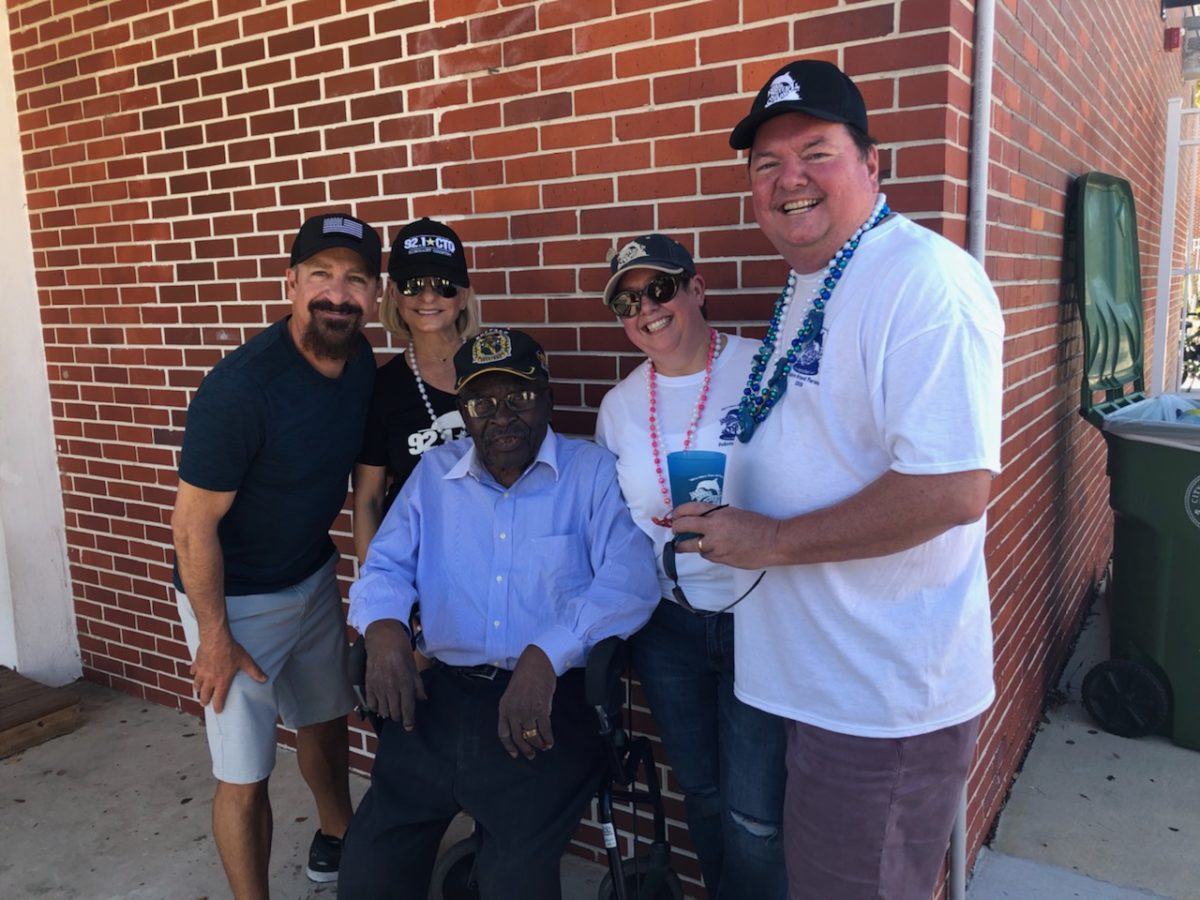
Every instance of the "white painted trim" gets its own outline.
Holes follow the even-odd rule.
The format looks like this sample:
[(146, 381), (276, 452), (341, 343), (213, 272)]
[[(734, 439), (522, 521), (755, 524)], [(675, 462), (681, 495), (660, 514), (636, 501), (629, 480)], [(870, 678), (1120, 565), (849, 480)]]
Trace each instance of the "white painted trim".
[(0, 662), (35, 680), (56, 686), (72, 681), (82, 673), (68, 566), (64, 511), (51, 416), (51, 404), (25, 191), (8, 18), (0, 15), (0, 235), (0, 270), (6, 275), (4, 292), (0, 292), (0, 314), (4, 320), (3, 350), (0, 354), (0, 555)]

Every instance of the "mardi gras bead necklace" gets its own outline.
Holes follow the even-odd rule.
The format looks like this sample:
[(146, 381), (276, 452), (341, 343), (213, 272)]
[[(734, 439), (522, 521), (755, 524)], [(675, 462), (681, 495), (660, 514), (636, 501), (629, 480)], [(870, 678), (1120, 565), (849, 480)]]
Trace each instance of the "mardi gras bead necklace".
[(745, 443), (751, 439), (758, 425), (764, 421), (788, 387), (788, 374), (796, 366), (802, 348), (819, 334), (823, 323), (825, 307), (859, 246), (862, 236), (890, 213), (885, 194), (880, 193), (868, 219), (856, 230), (831, 259), (824, 277), (814, 293), (810, 308), (789, 347), (776, 364), (774, 372), (764, 388), (762, 380), (766, 367), (776, 349), (780, 328), (794, 295), (797, 277), (794, 269), (789, 273), (788, 280), (777, 301), (760, 349), (756, 354), (738, 410), (739, 441)]
[[(668, 512), (673, 508), (665, 476), (661, 450), (663, 443), (659, 428), (657, 413), (656, 368), (653, 361), (649, 361), (646, 372), (649, 413), (649, 430), (654, 467), (661, 495)], [(710, 386), (713, 365), (718, 343), (718, 331), (710, 328), (709, 341), (703, 379), (686, 432), (682, 449), (687, 451), (691, 448), (700, 419), (706, 404)], [(667, 516), (662, 517), (652, 517), (652, 521), (660, 526), (669, 527), (671, 522)]]

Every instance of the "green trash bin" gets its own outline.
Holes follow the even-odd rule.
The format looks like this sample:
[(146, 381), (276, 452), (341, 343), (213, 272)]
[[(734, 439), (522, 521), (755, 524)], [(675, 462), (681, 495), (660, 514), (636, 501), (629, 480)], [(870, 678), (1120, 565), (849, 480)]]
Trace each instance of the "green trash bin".
[(1106, 731), (1132, 737), (1152, 732), (1166, 733), (1180, 746), (1200, 749), (1200, 418), (1189, 413), (1197, 404), (1183, 396), (1146, 397), (1143, 374), (1143, 316), (1137, 224), (1132, 193), (1128, 181), (1098, 172), (1080, 177), (1068, 211), (1069, 246), (1074, 246), (1074, 286), (1083, 326), (1084, 364), (1080, 413), (1102, 430), (1107, 446), (1111, 506), (1114, 511), (1112, 582), (1108, 593), (1112, 658), (1093, 667), (1083, 682), (1083, 700), (1090, 713)]

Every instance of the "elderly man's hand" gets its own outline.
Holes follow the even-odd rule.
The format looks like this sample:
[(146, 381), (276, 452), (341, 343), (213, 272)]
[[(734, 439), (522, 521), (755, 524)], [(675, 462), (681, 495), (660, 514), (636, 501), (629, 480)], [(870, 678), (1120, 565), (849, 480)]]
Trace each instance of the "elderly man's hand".
[(676, 534), (695, 533), (701, 537), (677, 542), (676, 552), (698, 552), (706, 559), (713, 562), (745, 569), (756, 569), (778, 564), (774, 557), (780, 524), (779, 520), (734, 507), (689, 502), (681, 505), (673, 511), (673, 529)]
[(501, 698), (499, 706), (498, 737), (508, 754), (515, 759), (518, 753), (532, 760), (538, 750), (549, 750), (554, 745), (550, 716), (556, 679), (552, 663), (541, 648), (531, 644), (525, 648), (518, 660), (508, 687)]
[(409, 634), (400, 621), (383, 618), (370, 624), (366, 631), (367, 663), (365, 691), (367, 706), (381, 716), (402, 722), (405, 730), (410, 731), (415, 727), (415, 701), (427, 699), (422, 679), (417, 669)]

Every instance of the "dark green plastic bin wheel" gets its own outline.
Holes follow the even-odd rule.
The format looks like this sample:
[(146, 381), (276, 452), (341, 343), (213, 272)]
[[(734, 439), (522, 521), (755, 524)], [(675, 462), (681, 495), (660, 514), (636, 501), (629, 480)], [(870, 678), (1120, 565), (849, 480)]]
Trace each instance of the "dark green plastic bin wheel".
[(1098, 664), (1089, 671), (1082, 684), (1082, 698), (1085, 707), (1102, 729), (1115, 735), (1133, 738), (1156, 732), (1166, 723), (1169, 707), (1168, 692), (1160, 677), (1148, 666), (1129, 659), (1111, 659)]

